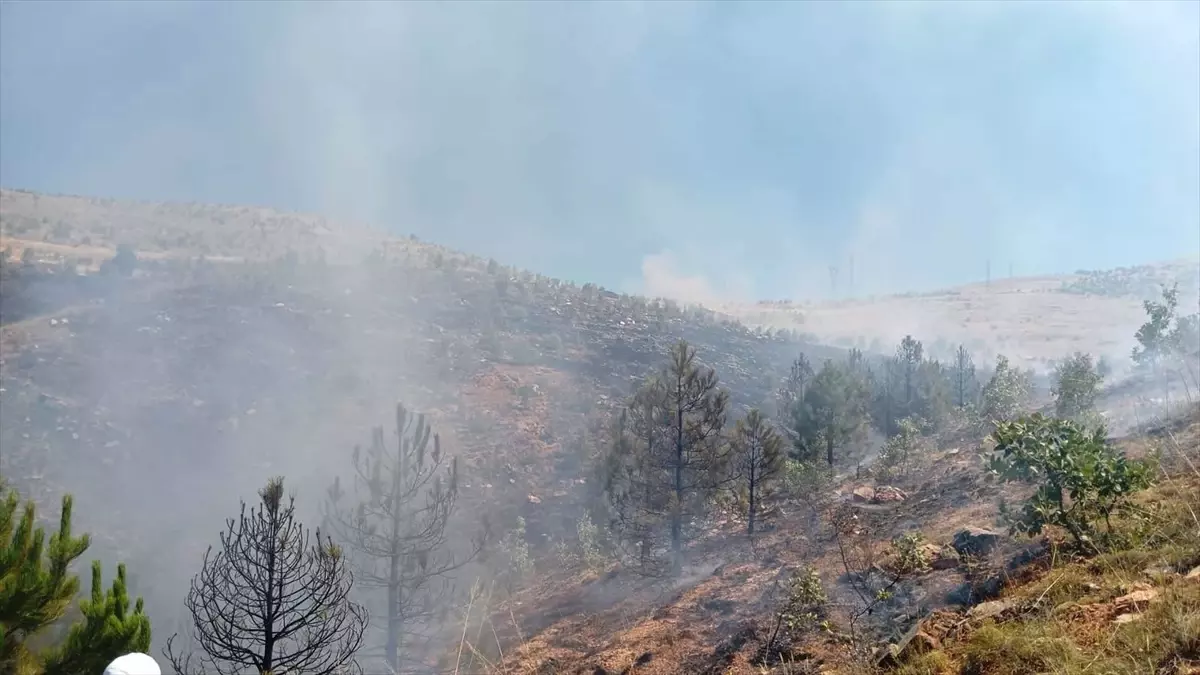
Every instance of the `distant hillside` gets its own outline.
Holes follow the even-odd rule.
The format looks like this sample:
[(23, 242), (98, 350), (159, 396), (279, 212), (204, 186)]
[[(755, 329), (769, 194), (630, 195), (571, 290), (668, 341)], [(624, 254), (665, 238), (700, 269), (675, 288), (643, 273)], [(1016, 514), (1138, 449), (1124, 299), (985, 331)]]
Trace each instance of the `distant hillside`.
[[(269, 473), (283, 473), (315, 506), (334, 470), (344, 470), (352, 445), (368, 440), (371, 426), (385, 423), (396, 400), (430, 414), (447, 450), (464, 460), (464, 493), (503, 526), (522, 514), (540, 546), (574, 528), (575, 506), (591, 487), (579, 479), (612, 410), (680, 338), (692, 341), (742, 406), (769, 404), (780, 374), (802, 350), (819, 360), (839, 351), (797, 341), (796, 336), (751, 329), (709, 310), (569, 284), (418, 242), (352, 233), (348, 240), (367, 247), (351, 264), (339, 230), (324, 230), (305, 219), (254, 209), (160, 206), (4, 192), (2, 201), (4, 265), (0, 337), (0, 404), (3, 408), (1, 472), (51, 508), (61, 492), (74, 492), (79, 503), (106, 505), (78, 516), (79, 526), (97, 533), (101, 550), (132, 561), (147, 588), (186, 588), (186, 576), (229, 510)], [(194, 543), (166, 556), (154, 542), (175, 530), (197, 532)], [(114, 270), (116, 247), (132, 244), (137, 264), (129, 276)], [(148, 500), (171, 505), (171, 523), (144, 507)]]
[(719, 308), (750, 325), (804, 331), (831, 345), (864, 349), (888, 349), (905, 335), (929, 336), (929, 349), (944, 359), (960, 344), (966, 344), (975, 354), (987, 357), (1000, 353), (1036, 370), (1046, 370), (1053, 362), (1077, 351), (1103, 356), (1119, 367), (1127, 362), (1134, 334), (1145, 318), (1142, 300), (1160, 299), (1163, 286), (1179, 285), (1181, 313), (1200, 311), (1200, 262), (1179, 261), (1104, 272), (1087, 272), (1070, 276), (1002, 279), (922, 294), (907, 294), (811, 304), (763, 303)]
[[(0, 199), (0, 379), (0, 474), (51, 511), (64, 491), (76, 495), (76, 529), (93, 532), (96, 544), (89, 556), (129, 562), (135, 592), (147, 596), (157, 641), (170, 635), (190, 576), (222, 524), (268, 475), (285, 474), (306, 518), (315, 523), (332, 476), (345, 473), (353, 447), (369, 442), (373, 425), (388, 425), (397, 400), (428, 414), (445, 450), (459, 459), (464, 505), (454, 525), (455, 544), (485, 518), (502, 534), (522, 523), (531, 555), (546, 573), (487, 610), (510, 620), (493, 635), (497, 650), (519, 648), (521, 674), (548, 662), (593, 673), (716, 673), (733, 664), (755, 673), (742, 648), (753, 641), (743, 622), (770, 606), (766, 591), (780, 570), (814, 551), (811, 517), (795, 499), (780, 502), (763, 549), (746, 548), (733, 519), (718, 519), (683, 578), (664, 591), (614, 572), (580, 578), (572, 564), (558, 561), (600, 488), (594, 468), (623, 403), (680, 338), (689, 341), (731, 394), (730, 424), (752, 405), (774, 414), (778, 389), (801, 352), (814, 364), (844, 359), (850, 346), (890, 355), (909, 332), (939, 358), (962, 342), (975, 352), (981, 379), (996, 350), (1038, 367), (1077, 350), (1127, 356), (1132, 333), (1145, 317), (1139, 299), (1077, 293), (1062, 279), (1000, 281), (932, 294), (799, 306), (772, 304), (707, 308), (621, 294), (590, 284), (576, 285), (420, 241), (263, 208), (133, 203), (2, 190)], [(986, 485), (970, 447), (979, 441), (957, 431), (939, 440), (929, 473), (906, 477), (907, 506), (881, 520), (888, 535), (915, 522), (943, 539), (948, 527), (991, 519), (997, 490)], [(883, 442), (865, 434), (835, 487), (847, 499), (868, 467), (853, 465)], [(465, 589), (488, 563), (481, 561), (457, 579)], [(929, 578), (931, 584), (962, 581), (957, 571)], [(1136, 385), (1119, 396), (1140, 398)], [(1045, 404), (1044, 383), (1034, 403)]]

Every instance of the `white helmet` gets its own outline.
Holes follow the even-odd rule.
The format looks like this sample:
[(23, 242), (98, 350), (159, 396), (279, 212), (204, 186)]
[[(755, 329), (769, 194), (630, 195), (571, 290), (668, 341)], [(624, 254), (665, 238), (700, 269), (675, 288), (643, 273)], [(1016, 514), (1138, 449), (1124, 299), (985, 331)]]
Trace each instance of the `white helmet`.
[(103, 675), (162, 675), (161, 669), (153, 657), (143, 653), (131, 653), (119, 657), (111, 662), (104, 671)]

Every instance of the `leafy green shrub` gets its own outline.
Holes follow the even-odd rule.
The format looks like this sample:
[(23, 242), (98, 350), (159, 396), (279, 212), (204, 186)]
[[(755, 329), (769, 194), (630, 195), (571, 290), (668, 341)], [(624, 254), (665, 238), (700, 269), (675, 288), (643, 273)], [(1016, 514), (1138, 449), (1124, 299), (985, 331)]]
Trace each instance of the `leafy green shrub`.
[(1095, 413), (1095, 400), (1099, 393), (1099, 387), (1103, 379), (1089, 354), (1077, 353), (1058, 365), (1055, 370), (1052, 392), (1055, 398), (1056, 416), (1079, 421), (1091, 421)]
[(923, 535), (918, 532), (910, 532), (892, 539), (891, 550), (892, 556), (891, 567), (898, 574), (918, 574), (929, 570), (932, 560), (925, 546), (926, 542)]
[(1018, 481), (1037, 485), (1037, 490), (1019, 513), (1012, 513), (1002, 504), (1002, 515), (1009, 521), (1010, 531), (1038, 535), (1047, 524), (1066, 529), (1081, 547), (1096, 549), (1094, 541), (1099, 520), (1105, 523), (1104, 536), (1112, 533), (1111, 515), (1126, 509), (1132, 494), (1149, 486), (1152, 477), (1148, 463), (1127, 458), (1107, 444), (1103, 426), (1088, 431), (1076, 422), (1036, 414), (1010, 422), (999, 422), (993, 436), (996, 444), (995, 451), (989, 458), (989, 468), (1002, 482)]
[(1005, 356), (998, 355), (994, 373), (982, 391), (982, 414), (985, 420), (1002, 421), (1014, 419), (1028, 402), (1032, 392), (1032, 378), (1030, 373), (1013, 367)]
[(907, 473), (919, 451), (920, 439), (920, 418), (905, 417), (897, 422), (898, 432), (888, 439), (879, 453), (878, 462), (879, 469), (886, 475)]
[(794, 571), (784, 585), (783, 601), (776, 613), (774, 625), (771, 636), (767, 643), (768, 649), (777, 646), (784, 629), (789, 634), (799, 631), (818, 622), (828, 599), (817, 571), (810, 565)]
[(533, 558), (529, 550), (526, 534), (526, 525), (524, 517), (517, 517), (515, 527), (507, 533), (499, 543), (499, 547), (504, 556), (507, 567), (504, 574), (511, 588), (523, 581), (533, 572), (534, 568)]
[(600, 531), (588, 514), (584, 514), (577, 524), (577, 535), (582, 560), (588, 568), (597, 568), (604, 564), (604, 559)]

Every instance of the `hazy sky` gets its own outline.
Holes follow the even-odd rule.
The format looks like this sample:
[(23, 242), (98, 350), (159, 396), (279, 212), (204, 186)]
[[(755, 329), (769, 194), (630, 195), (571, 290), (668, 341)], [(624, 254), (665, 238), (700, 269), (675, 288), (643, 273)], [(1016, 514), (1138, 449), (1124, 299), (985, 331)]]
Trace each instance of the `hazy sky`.
[(828, 289), (828, 266), (854, 257), (859, 290), (920, 288), (980, 279), (990, 256), (994, 275), (1064, 271), (1200, 255), (1200, 2), (786, 3), (330, 3), (4, 2), (0, 7), (0, 184), (46, 191), (134, 198), (259, 204), (358, 219), (557, 276), (654, 293), (787, 297), (820, 294)]

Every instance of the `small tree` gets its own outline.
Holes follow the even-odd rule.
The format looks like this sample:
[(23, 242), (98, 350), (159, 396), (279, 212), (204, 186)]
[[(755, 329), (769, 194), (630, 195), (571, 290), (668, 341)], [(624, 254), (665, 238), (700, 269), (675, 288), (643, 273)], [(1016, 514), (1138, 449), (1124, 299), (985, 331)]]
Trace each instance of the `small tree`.
[(912, 461), (919, 448), (921, 431), (920, 427), (921, 421), (907, 416), (898, 422), (899, 431), (886, 441), (879, 455), (879, 464), (886, 472), (897, 471), (903, 474), (907, 472), (911, 466)]
[(502, 574), (506, 586), (511, 591), (526, 580), (535, 571), (534, 560), (529, 549), (525, 517), (518, 516), (512, 529), (507, 532), (498, 542), (498, 546), (504, 558)]
[(780, 650), (783, 635), (791, 635), (817, 623), (823, 616), (828, 599), (818, 573), (814, 567), (807, 566), (793, 571), (782, 586), (782, 601), (777, 608), (772, 632), (767, 642), (767, 650)]
[(1162, 289), (1162, 302), (1147, 300), (1142, 303), (1148, 319), (1135, 334), (1138, 345), (1132, 350), (1132, 357), (1135, 363), (1145, 368), (1156, 369), (1171, 352), (1172, 325), (1175, 317), (1178, 301), (1178, 289), (1177, 285)]
[(1135, 334), (1138, 345), (1133, 348), (1131, 356), (1133, 360), (1142, 370), (1150, 372), (1153, 377), (1162, 381), (1164, 398), (1164, 403), (1169, 402), (1170, 379), (1166, 376), (1171, 359), (1179, 352), (1175, 343), (1176, 333), (1172, 331), (1178, 303), (1178, 289), (1175, 285), (1170, 288), (1162, 288), (1162, 302), (1147, 300), (1142, 303), (1148, 319)]
[(730, 441), (733, 462), (739, 483), (739, 490), (744, 491), (747, 505), (747, 533), (753, 536), (763, 498), (768, 495), (781, 473), (785, 457), (782, 451), (784, 441), (756, 408), (737, 423)]
[(1180, 374), (1185, 386), (1185, 390), (1190, 400), (1192, 387), (1188, 385), (1189, 379), (1194, 386), (1200, 388), (1200, 313), (1194, 313), (1189, 315), (1179, 317), (1171, 334), (1171, 340), (1182, 367)]
[(953, 364), (950, 371), (955, 405), (958, 409), (962, 410), (975, 403), (978, 395), (979, 386), (976, 376), (976, 371), (972, 356), (964, 345), (960, 345), (955, 353)]
[(118, 566), (118, 577), (107, 596), (101, 594), (100, 562), (94, 561), (92, 571), (92, 599), (80, 603), (85, 622), (73, 625), (68, 629), (66, 642), (44, 654), (34, 654), (28, 645), (65, 616), (79, 589), (79, 578), (68, 571), (69, 566), (86, 551), (90, 543), (88, 535), (74, 536), (71, 528), (73, 501), (70, 495), (63, 496), (58, 531), (51, 535), (47, 546), (43, 527), (35, 526), (36, 511), (32, 500), (22, 507), (18, 493), (0, 486), (0, 494), (6, 493), (0, 505), (0, 672), (63, 674), (82, 672), (99, 672), (111, 660), (122, 654), (149, 649), (150, 627), (141, 598), (137, 598), (135, 611), (130, 613), (123, 565)]
[(1099, 386), (1102, 380), (1089, 354), (1076, 353), (1056, 366), (1052, 388), (1056, 406), (1056, 416), (1080, 421), (1086, 416), (1090, 416), (1095, 410), (1095, 401), (1099, 393)]
[(724, 485), (728, 475), (728, 449), (722, 441), (729, 395), (719, 387), (716, 372), (697, 363), (695, 349), (682, 340), (671, 350), (669, 363), (658, 376), (648, 378), (631, 399), (619, 419), (613, 435), (613, 443), (605, 463), (604, 486), (622, 542), (635, 545), (640, 570), (660, 574), (664, 561), (656, 559), (661, 526), (669, 528), (669, 567), (677, 572), (682, 563), (682, 551), (690, 523), (704, 512), (710, 498)]
[(800, 461), (810, 461), (823, 453), (829, 467), (835, 464), (835, 450), (849, 442), (862, 427), (866, 419), (865, 410), (867, 393), (865, 383), (849, 371), (848, 365), (827, 361), (806, 391), (805, 398), (793, 408), (792, 421), (792, 434)]
[(1046, 525), (1059, 526), (1068, 531), (1079, 546), (1095, 549), (1096, 524), (1101, 520), (1105, 523), (1105, 535), (1111, 533), (1110, 515), (1127, 506), (1130, 495), (1150, 485), (1149, 465), (1141, 461), (1128, 459), (1107, 444), (1104, 427), (1100, 426), (1089, 432), (1074, 421), (1035, 415), (1013, 421), (1000, 422), (992, 436), (996, 444), (995, 451), (989, 459), (990, 471), (1002, 481), (1019, 481), (1036, 485), (1037, 490), (1020, 513), (1013, 514), (1002, 504), (1002, 512), (1009, 522), (1011, 531), (1037, 536)]
[(116, 255), (111, 259), (111, 266), (115, 271), (124, 276), (131, 276), (137, 267), (138, 260), (133, 248), (128, 244), (122, 244), (117, 247)]
[(1010, 420), (1017, 416), (1028, 402), (1032, 392), (1032, 383), (1029, 375), (1013, 367), (1005, 356), (998, 354), (995, 371), (982, 392), (984, 420), (999, 421)]
[[(314, 537), (294, 516), (294, 497), (284, 501), (283, 478), (273, 478), (259, 491), (260, 505), (247, 511), (244, 501), (239, 519), (228, 519), (220, 538), (220, 549), (214, 554), (212, 546), (206, 552), (200, 573), (193, 578), (185, 603), (194, 624), (195, 639), (206, 654), (200, 658), (203, 671), (232, 675), (250, 670), (263, 675), (275, 672), (300, 672), (313, 675), (329, 675), (355, 663), (354, 656), (361, 644), (368, 620), (367, 610), (349, 600), (354, 578), (340, 549), (317, 531)], [(178, 673), (191, 672), (191, 657), (173, 653), (171, 637), (164, 654)]]
[(922, 342), (914, 339), (911, 335), (906, 335), (897, 347), (896, 354), (896, 360), (899, 366), (901, 379), (901, 416), (907, 416), (917, 412), (918, 398), (918, 371), (924, 360), (924, 351)]
[(447, 543), (446, 528), (457, 507), (457, 460), (444, 456), (438, 435), (432, 433), (423, 415), (414, 415), (398, 403), (395, 418), (395, 442), (390, 445), (385, 441), (383, 426), (372, 430), (372, 443), (365, 454), (356, 446), (353, 455), (353, 503), (347, 503), (339, 477), (330, 488), (325, 513), (328, 527), (349, 552), (359, 587), (386, 593), (386, 606), (378, 613), (384, 626), (384, 657), (391, 670), (398, 670), (404, 641), (415, 625), (429, 621), (450, 592), (449, 575), (474, 558), (483, 547), (485, 536), (474, 538), (468, 551), (453, 552)]
[(151, 641), (151, 624), (145, 612), (142, 598), (138, 597), (132, 613), (127, 592), (125, 564), (119, 564), (116, 578), (107, 592), (103, 591), (100, 561), (94, 561), (92, 566), (91, 597), (79, 604), (84, 617), (83, 622), (72, 625), (63, 644), (49, 652), (46, 658), (44, 675), (70, 675), (101, 672), (112, 659), (128, 652), (149, 652)]
[(788, 376), (777, 393), (777, 414), (786, 417), (797, 402), (803, 400), (807, 386), (814, 376), (814, 372), (811, 363), (805, 354), (801, 353), (793, 362)]

